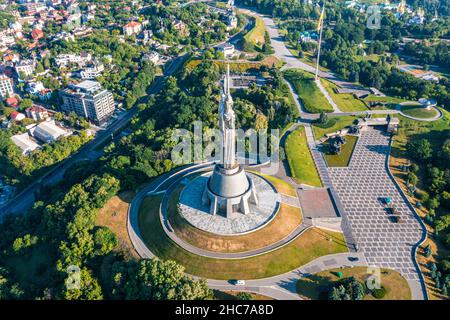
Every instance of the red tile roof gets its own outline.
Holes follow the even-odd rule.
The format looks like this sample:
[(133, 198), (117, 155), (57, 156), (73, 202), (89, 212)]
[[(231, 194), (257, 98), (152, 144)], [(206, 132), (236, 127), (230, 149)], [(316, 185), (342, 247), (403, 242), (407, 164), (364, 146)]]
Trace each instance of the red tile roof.
[(32, 38), (36, 40), (42, 38), (44, 35), (42, 31), (38, 29), (34, 29), (32, 32)]
[(18, 105), (18, 100), (14, 97), (10, 97), (6, 99), (6, 104), (9, 106), (14, 107)]

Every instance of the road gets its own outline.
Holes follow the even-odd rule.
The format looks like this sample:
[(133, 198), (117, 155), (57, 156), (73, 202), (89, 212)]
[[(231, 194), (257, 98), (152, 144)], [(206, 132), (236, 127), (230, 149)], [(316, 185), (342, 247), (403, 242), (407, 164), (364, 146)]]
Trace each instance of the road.
[(234, 290), (256, 292), (273, 298), (279, 300), (303, 300), (296, 292), (296, 283), (299, 278), (322, 271), (336, 268), (347, 267), (367, 267), (367, 263), (362, 253), (340, 253), (323, 256), (312, 261), (298, 268), (286, 273), (272, 277), (245, 281), (245, 286), (240, 286), (234, 285), (228, 280), (216, 280), (210, 279), (207, 281), (210, 288), (220, 290)]
[[(137, 106), (131, 109), (120, 119), (115, 122), (106, 129), (99, 132), (95, 138), (86, 144), (75, 154), (61, 162), (50, 170), (12, 199), (7, 204), (0, 207), (0, 220), (5, 214), (12, 213), (17, 214), (26, 213), (33, 205), (35, 201), (35, 194), (39, 192), (41, 186), (55, 184), (63, 179), (64, 172), (74, 164), (80, 161), (88, 159), (92, 160), (101, 155), (96, 149), (102, 145), (106, 141), (111, 138), (111, 135), (121, 131), (138, 112)], [(166, 68), (163, 76), (158, 77), (149, 88), (147, 92), (148, 94), (144, 99), (148, 99), (150, 95), (158, 92), (162, 88), (165, 78), (172, 75), (188, 56), (184, 55), (174, 59)]]
[[(249, 8), (239, 7), (241, 12), (248, 15), (260, 17), (263, 21), (269, 34), (271, 40), (271, 44), (275, 52), (274, 54), (277, 58), (286, 63), (286, 64), (282, 69), (298, 68), (311, 73), (315, 73), (315, 67), (312, 66), (301, 61), (291, 53), (285, 44), (283, 37), (279, 34), (277, 25), (271, 17), (257, 13)], [(318, 77), (324, 78), (343, 88), (360, 89), (360, 90), (365, 88), (357, 84), (343, 80), (332, 73), (319, 70)]]

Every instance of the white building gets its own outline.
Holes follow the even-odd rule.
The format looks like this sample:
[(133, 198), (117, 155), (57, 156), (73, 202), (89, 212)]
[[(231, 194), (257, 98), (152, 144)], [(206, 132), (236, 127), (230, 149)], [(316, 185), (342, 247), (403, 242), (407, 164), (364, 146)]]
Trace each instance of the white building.
[(237, 17), (233, 14), (229, 16), (228, 17), (228, 22), (227, 31), (233, 30), (233, 29), (237, 28), (238, 22), (238, 21)]
[(83, 79), (94, 79), (101, 75), (104, 70), (104, 65), (102, 64), (95, 64), (94, 66), (86, 68), (81, 71), (80, 72), (80, 77)]
[(13, 94), (13, 80), (3, 74), (0, 74), (0, 96), (1, 98), (5, 98)]
[(33, 106), (25, 110), (27, 117), (28, 117), (36, 121), (41, 121), (46, 120), (49, 116), (47, 109), (44, 108), (39, 106), (33, 105)]
[(144, 54), (142, 58), (143, 61), (147, 61), (151, 62), (156, 65), (160, 60), (160, 56), (157, 52), (153, 51), (152, 52)]
[(11, 137), (11, 139), (15, 145), (21, 149), (23, 155), (27, 155), (40, 147), (36, 142), (31, 139), (28, 133), (24, 133), (22, 134), (18, 134)]
[(235, 48), (233, 44), (226, 43), (219, 46), (218, 45), (218, 50), (220, 50), (224, 55), (224, 57), (229, 57), (233, 56), (235, 52)]
[(62, 137), (71, 135), (71, 133), (63, 129), (56, 125), (54, 121), (46, 121), (42, 122), (30, 130), (30, 134), (37, 139), (45, 143), (50, 143)]
[(42, 82), (38, 81), (34, 82), (28, 82), (27, 86), (26, 87), (26, 91), (33, 95), (37, 95), (40, 91), (45, 90), (45, 88)]
[(123, 33), (128, 36), (139, 33), (142, 29), (142, 24), (136, 21), (132, 21), (123, 26)]
[(0, 35), (0, 46), (3, 46), (8, 47), (14, 44), (15, 44), (15, 40), (14, 36), (11, 35), (5, 32), (1, 32)]
[(30, 76), (34, 73), (36, 64), (35, 61), (31, 60), (32, 59), (28, 59), (26, 60), (22, 60), (16, 63), (15, 65), (15, 69), (16, 73), (20, 76), (21, 71), (25, 76)]
[(69, 54), (59, 54), (55, 59), (56, 64), (60, 67), (62, 66), (66, 66), (70, 63), (75, 63), (79, 65), (81, 64), (85, 64), (91, 61), (92, 60), (92, 56), (88, 53), (82, 53), (81, 55)]

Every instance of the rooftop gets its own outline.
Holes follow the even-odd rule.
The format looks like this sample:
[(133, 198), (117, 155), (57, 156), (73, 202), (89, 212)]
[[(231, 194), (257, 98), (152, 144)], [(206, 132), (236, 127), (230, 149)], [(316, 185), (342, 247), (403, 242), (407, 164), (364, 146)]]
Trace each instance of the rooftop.
[(73, 86), (76, 90), (80, 90), (84, 92), (91, 93), (92, 93), (99, 90), (101, 87), (100, 83), (95, 81), (89, 80), (85, 80)]
[(18, 134), (11, 137), (11, 139), (14, 143), (17, 146), (21, 149), (23, 153), (29, 152), (34, 150), (40, 147), (36, 142), (32, 140), (28, 134), (29, 133), (24, 133), (22, 134)]

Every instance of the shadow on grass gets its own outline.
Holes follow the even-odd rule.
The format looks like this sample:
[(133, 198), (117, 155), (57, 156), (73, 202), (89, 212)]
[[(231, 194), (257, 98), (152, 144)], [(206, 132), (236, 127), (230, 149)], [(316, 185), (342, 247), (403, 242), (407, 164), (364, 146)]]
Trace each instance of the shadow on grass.
[(319, 234), (325, 238), (330, 239), (336, 243), (340, 245), (342, 245), (348, 247), (346, 242), (341, 239), (338, 238), (332, 234), (322, 229), (316, 228), (315, 228), (311, 230)]
[(295, 286), (296, 288), (296, 292), (303, 297), (313, 300), (328, 300), (328, 292), (333, 282), (330, 277), (321, 276), (315, 275), (307, 275), (297, 281)]

